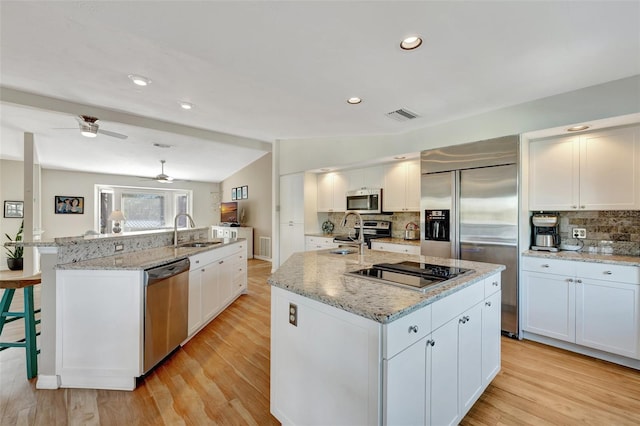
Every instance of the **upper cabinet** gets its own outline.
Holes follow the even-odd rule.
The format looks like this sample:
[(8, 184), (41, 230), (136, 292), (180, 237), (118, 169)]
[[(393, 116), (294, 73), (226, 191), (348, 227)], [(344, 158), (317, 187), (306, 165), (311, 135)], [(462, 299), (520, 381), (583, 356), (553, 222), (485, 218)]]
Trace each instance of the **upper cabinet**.
[(384, 166), (376, 166), (367, 168), (350, 170), (345, 172), (347, 179), (347, 191), (362, 189), (363, 188), (382, 188), (384, 185)]
[(331, 173), (319, 174), (317, 177), (317, 212), (342, 212), (346, 211), (346, 193), (348, 189), (348, 184), (347, 177), (342, 172), (329, 172)]
[(628, 127), (607, 130), (591, 133), (531, 142), (529, 148), (529, 210), (640, 210), (640, 127)]
[(385, 167), (384, 174), (383, 199), (383, 210), (387, 212), (420, 211), (420, 165), (418, 160), (414, 160), (395, 164)]

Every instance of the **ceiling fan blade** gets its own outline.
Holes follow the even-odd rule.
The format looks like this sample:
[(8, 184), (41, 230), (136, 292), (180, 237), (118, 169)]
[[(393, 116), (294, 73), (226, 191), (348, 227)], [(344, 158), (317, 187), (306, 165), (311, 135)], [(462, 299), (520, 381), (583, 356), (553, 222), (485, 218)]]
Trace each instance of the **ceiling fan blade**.
[(126, 139), (129, 137), (126, 135), (110, 131), (99, 129), (98, 128), (97, 132), (104, 135), (114, 137), (121, 139)]

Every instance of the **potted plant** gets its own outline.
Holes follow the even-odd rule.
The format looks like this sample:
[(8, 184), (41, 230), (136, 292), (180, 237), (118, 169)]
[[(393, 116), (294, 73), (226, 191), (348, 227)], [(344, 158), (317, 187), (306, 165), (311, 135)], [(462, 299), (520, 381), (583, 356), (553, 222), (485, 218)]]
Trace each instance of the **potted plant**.
[[(13, 270), (23, 270), (23, 259), (24, 247), (21, 246), (9, 247), (4, 246), (8, 253), (7, 260), (8, 269)], [(23, 233), (24, 222), (23, 220), (14, 240), (9, 235), (5, 233), (5, 235), (9, 240), (11, 242), (17, 242), (22, 241)]]

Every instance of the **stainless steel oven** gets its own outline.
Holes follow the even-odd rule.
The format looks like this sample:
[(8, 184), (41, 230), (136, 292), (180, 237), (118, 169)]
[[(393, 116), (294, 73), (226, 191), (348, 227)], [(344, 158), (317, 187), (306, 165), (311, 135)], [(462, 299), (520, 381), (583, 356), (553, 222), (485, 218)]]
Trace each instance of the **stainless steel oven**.
[(382, 189), (377, 188), (373, 189), (368, 189), (364, 188), (359, 190), (349, 191), (346, 194), (346, 210), (356, 212), (363, 214), (378, 214), (382, 213)]

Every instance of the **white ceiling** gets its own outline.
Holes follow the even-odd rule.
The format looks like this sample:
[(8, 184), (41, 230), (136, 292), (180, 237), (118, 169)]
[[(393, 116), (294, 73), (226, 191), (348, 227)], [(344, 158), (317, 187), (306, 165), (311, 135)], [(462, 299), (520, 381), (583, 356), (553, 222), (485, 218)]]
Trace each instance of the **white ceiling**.
[[(34, 132), (40, 161), (44, 167), (149, 176), (160, 173), (160, 159), (167, 159), (165, 172), (177, 178), (219, 182), (263, 155), (275, 139), (400, 133), (438, 123), (634, 75), (640, 74), (640, 1), (600, 1), (466, 1), (460, 2), (396, 1), (0, 1), (0, 84), (3, 88), (0, 114), (1, 158), (21, 159), (22, 132)], [(91, 140), (78, 135), (75, 114), (91, 114), (100, 118), (101, 128), (129, 135), (125, 141), (101, 135)], [(426, 40), (418, 50), (406, 53), (397, 46), (403, 37), (418, 33)], [(421, 118), (399, 123), (384, 115), (401, 107), (417, 113)], [(142, 74), (153, 81), (147, 88), (132, 85), (127, 74)], [(178, 100), (191, 101), (196, 107), (189, 112), (178, 108)], [(344, 101), (351, 96), (363, 97), (364, 103), (353, 107)], [(158, 150), (152, 143), (166, 143), (174, 147)]]

